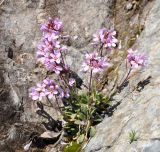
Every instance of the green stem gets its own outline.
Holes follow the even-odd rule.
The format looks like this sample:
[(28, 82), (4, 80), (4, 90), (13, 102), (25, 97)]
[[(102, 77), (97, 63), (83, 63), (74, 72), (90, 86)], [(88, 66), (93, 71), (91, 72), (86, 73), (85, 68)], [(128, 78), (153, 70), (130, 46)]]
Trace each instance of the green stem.
[(85, 138), (87, 141), (87, 137), (89, 129), (91, 125), (91, 123), (89, 119), (87, 122), (86, 131), (85, 129), (86, 135), (85, 133)]

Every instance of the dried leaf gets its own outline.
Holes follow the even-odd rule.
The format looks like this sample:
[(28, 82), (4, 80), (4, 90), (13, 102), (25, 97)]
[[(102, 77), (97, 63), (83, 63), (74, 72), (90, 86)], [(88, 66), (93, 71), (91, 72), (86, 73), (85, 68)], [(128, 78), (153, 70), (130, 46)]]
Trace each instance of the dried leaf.
[(40, 137), (45, 138), (54, 138), (58, 136), (60, 134), (52, 131), (47, 131), (43, 133), (40, 135)]

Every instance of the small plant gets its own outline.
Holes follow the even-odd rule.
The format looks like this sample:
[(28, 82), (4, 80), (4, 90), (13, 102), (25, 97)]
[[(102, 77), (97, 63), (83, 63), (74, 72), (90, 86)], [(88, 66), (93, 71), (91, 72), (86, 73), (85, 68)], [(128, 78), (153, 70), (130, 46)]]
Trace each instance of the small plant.
[[(62, 136), (61, 140), (66, 144), (63, 151), (66, 152), (74, 152), (78, 151), (84, 147), (88, 140), (96, 134), (95, 126), (102, 121), (105, 115), (107, 108), (111, 106), (111, 97), (103, 93), (97, 89), (97, 82), (101, 80), (102, 78), (103, 71), (109, 70), (113, 65), (112, 60), (112, 53), (113, 49), (118, 45), (118, 41), (116, 37), (116, 31), (104, 28), (100, 29), (97, 33), (93, 35), (93, 42), (92, 42), (94, 51), (90, 53), (86, 53), (82, 66), (80, 71), (84, 73), (89, 73), (88, 83), (84, 84), (83, 80), (78, 76), (66, 62), (67, 47), (65, 46), (66, 42), (69, 38), (68, 36), (64, 35), (64, 29), (63, 24), (58, 18), (54, 19), (49, 18), (49, 21), (41, 26), (41, 30), (43, 33), (43, 37), (38, 46), (37, 57), (37, 61), (45, 67), (49, 72), (55, 76), (55, 80), (51, 79), (48, 74), (40, 83), (30, 89), (30, 97), (35, 101), (36, 101), (41, 110), (36, 112), (42, 115), (46, 118), (46, 111), (44, 115), (43, 115), (41, 111), (44, 111), (45, 103), (43, 106), (43, 99), (47, 99), (52, 106), (52, 102), (56, 102), (60, 112), (62, 116), (61, 124), (58, 119), (58, 123), (53, 123), (58, 125), (58, 129), (56, 131), (60, 132)], [(124, 78), (115, 90), (114, 94), (121, 90), (124, 85), (129, 78), (131, 72), (135, 69), (145, 66), (146, 62), (146, 57), (138, 53), (132, 49), (128, 49), (128, 54), (126, 60), (128, 71)], [(131, 141), (136, 139), (132, 131), (131, 137)], [(52, 115), (52, 117), (48, 119), (55, 122)], [(80, 94), (80, 89), (83, 90)]]
[(132, 129), (129, 133), (129, 143), (131, 144), (133, 142), (138, 140), (139, 136), (137, 135), (137, 131), (133, 130)]

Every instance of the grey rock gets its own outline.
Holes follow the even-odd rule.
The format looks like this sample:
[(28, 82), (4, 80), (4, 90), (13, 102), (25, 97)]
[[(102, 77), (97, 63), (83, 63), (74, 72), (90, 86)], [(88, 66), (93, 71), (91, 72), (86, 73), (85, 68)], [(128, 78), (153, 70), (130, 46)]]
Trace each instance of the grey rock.
[[(112, 26), (113, 25), (110, 19), (112, 13), (111, 9), (113, 8), (114, 0), (99, 0), (101, 1), (93, 0), (88, 1), (86, 0), (80, 0), (82, 1), (74, 0), (67, 0), (69, 1), (65, 1), (57, 5), (58, 9), (58, 12), (60, 16), (64, 22), (66, 31), (69, 31), (69, 34), (73, 36), (76, 35), (79, 37), (78, 41), (74, 41), (74, 46), (79, 47), (77, 48), (82, 48), (89, 44), (90, 39), (93, 33), (95, 33), (95, 31), (101, 27), (105, 27), (108, 28)], [(69, 19), (69, 23), (68, 21)]]
[(149, 145), (149, 146), (144, 148), (143, 152), (160, 152), (160, 141), (158, 140), (155, 141)]

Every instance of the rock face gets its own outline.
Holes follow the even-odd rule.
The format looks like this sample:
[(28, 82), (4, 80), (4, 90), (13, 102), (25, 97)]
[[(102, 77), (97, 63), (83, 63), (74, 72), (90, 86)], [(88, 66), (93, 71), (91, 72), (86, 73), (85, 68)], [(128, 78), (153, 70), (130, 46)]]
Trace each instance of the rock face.
[[(160, 118), (159, 120), (160, 112), (160, 104), (159, 100), (160, 94), (160, 89), (159, 91), (160, 83), (159, 69), (160, 63), (160, 53), (159, 49), (160, 45), (159, 43), (160, 39), (160, 32), (159, 28), (160, 20), (159, 21), (160, 13), (160, 0), (155, 0), (157, 1), (152, 2), (152, 8), (149, 12), (145, 21), (145, 28), (141, 35), (138, 39), (135, 45), (135, 48), (142, 52), (146, 53), (149, 58), (149, 63), (147, 67), (142, 71), (136, 74), (130, 81), (129, 87), (127, 88), (120, 94), (115, 96), (114, 98), (117, 102), (120, 101), (121, 103), (111, 118), (106, 118), (102, 123), (97, 126), (97, 132), (95, 137), (91, 139), (91, 140), (86, 148), (85, 152), (148, 152), (160, 152)], [(139, 137), (137, 141), (132, 142), (130, 145), (129, 140), (129, 134), (132, 130), (136, 131), (137, 136)]]

